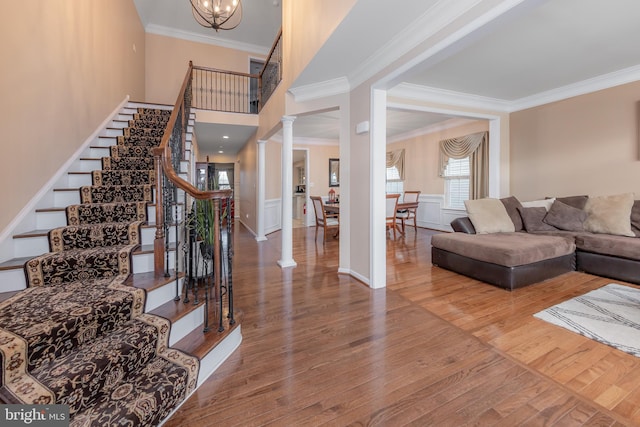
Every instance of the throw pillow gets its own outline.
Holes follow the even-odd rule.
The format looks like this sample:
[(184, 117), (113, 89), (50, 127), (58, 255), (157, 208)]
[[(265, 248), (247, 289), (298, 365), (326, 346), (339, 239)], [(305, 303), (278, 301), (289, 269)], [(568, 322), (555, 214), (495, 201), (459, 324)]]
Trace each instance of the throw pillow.
[(584, 226), (583, 224), (588, 214), (584, 211), (568, 205), (556, 199), (556, 200), (552, 205), (543, 220), (544, 222), (561, 230), (572, 231), (584, 231)]
[(609, 196), (589, 197), (585, 206), (585, 210), (588, 215), (584, 225), (585, 230), (589, 232), (636, 237), (631, 228), (631, 213), (634, 203), (634, 197), (633, 193), (622, 194)]
[(549, 198), (547, 199), (537, 200), (533, 201), (523, 202), (520, 204), (524, 207), (544, 207), (546, 211), (548, 211), (555, 200), (555, 198)]
[(522, 220), (519, 212), (517, 207), (522, 207), (520, 202), (514, 195), (509, 197), (500, 199), (505, 207), (508, 214), (514, 224), (515, 231), (521, 231), (523, 228)]
[(555, 231), (558, 229), (548, 224), (543, 221), (543, 220), (547, 214), (547, 211), (543, 205), (539, 207), (524, 207), (518, 208), (522, 218), (525, 230), (528, 232), (545, 231)]
[(504, 204), (499, 199), (487, 198), (482, 199), (468, 200), (464, 202), (469, 217), (475, 229), (477, 234), (485, 234), (499, 232), (515, 232), (515, 227), (505, 208)]
[(583, 210), (586, 203), (588, 199), (588, 195), (581, 195), (579, 196), (556, 197), (556, 200), (560, 201), (565, 204), (573, 207), (579, 209)]

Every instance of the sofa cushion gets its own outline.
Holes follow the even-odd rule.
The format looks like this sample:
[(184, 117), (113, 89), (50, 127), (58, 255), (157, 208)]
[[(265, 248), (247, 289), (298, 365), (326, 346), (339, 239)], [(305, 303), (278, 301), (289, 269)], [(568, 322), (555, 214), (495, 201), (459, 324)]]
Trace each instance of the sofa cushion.
[(511, 232), (515, 231), (515, 227), (506, 210), (505, 206), (500, 200), (492, 198), (484, 198), (473, 200), (465, 200), (465, 206), (469, 217), (475, 229), (477, 234), (483, 234), (501, 232)]
[(583, 231), (584, 229), (583, 223), (587, 217), (587, 214), (584, 210), (573, 207), (562, 202), (556, 199), (543, 220), (544, 222), (561, 230), (572, 231)]
[(473, 259), (509, 267), (524, 265), (573, 253), (575, 249), (574, 237), (568, 237), (535, 235), (519, 232), (499, 233), (487, 234), (445, 233), (432, 236), (432, 246), (450, 252)]
[(640, 237), (640, 200), (635, 200), (631, 213), (631, 226), (632, 230), (636, 236), (636, 237)]
[(547, 214), (547, 211), (545, 207), (522, 207), (518, 209), (521, 215), (524, 226), (524, 228), (527, 232), (548, 231), (554, 231), (558, 229), (544, 222), (543, 220)]
[(511, 196), (509, 197), (500, 199), (504, 206), (506, 210), (514, 225), (515, 231), (519, 231), (523, 230), (523, 226), (522, 219), (518, 210), (518, 208), (522, 206), (520, 202), (515, 196)]
[(640, 261), (640, 239), (625, 236), (602, 234), (588, 234), (584, 233), (576, 236), (575, 240), (577, 249), (589, 252), (608, 255), (636, 260)]
[(633, 193), (622, 194), (609, 196), (589, 197), (585, 206), (585, 210), (588, 215), (584, 223), (584, 230), (596, 233), (609, 234), (636, 237), (631, 228), (631, 213), (634, 203), (634, 198)]
[(555, 198), (549, 198), (545, 199), (531, 201), (521, 202), (521, 206), (529, 208), (530, 207), (544, 207), (546, 211), (548, 211), (555, 200)]

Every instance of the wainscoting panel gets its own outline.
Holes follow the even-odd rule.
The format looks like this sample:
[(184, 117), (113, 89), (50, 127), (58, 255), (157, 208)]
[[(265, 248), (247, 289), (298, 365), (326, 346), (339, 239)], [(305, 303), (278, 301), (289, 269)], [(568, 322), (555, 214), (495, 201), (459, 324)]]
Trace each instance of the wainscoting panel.
[(265, 201), (265, 235), (279, 230), (282, 228), (281, 221), (281, 199), (270, 199)]
[(452, 220), (459, 217), (466, 216), (466, 212), (462, 210), (445, 209), (445, 199), (444, 195), (434, 194), (421, 194), (419, 198), (419, 205), (417, 213), (417, 225), (421, 227), (444, 231), (452, 231), (450, 224)]

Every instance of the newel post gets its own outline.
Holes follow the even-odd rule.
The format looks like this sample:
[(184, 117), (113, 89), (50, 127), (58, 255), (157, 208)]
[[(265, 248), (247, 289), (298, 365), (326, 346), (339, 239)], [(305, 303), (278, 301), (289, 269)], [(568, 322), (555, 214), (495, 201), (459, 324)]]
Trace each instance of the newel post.
[(162, 192), (163, 182), (163, 177), (162, 158), (164, 149), (160, 148), (153, 148), (155, 172), (155, 219), (156, 229), (154, 243), (154, 271), (157, 273), (164, 273), (164, 268), (165, 246), (164, 215), (163, 196)]

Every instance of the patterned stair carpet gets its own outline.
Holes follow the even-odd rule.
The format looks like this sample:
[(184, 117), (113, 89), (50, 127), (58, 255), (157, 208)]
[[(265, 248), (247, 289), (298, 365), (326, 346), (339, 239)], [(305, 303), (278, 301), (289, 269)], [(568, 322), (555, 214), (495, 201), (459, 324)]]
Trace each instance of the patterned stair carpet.
[(115, 147), (111, 147), (111, 157), (103, 158), (103, 170), (92, 172), (93, 185), (80, 188), (82, 204), (66, 207), (67, 226), (49, 231), (50, 253), (29, 260), (25, 265), (28, 288), (0, 304), (0, 396), (6, 403), (25, 404), (64, 404), (69, 406), (72, 426), (99, 425), (154, 426), (161, 422), (195, 389), (199, 368), (199, 359), (169, 347), (170, 321), (144, 312), (146, 292), (123, 284), (132, 271), (132, 253), (140, 244), (140, 227), (147, 220), (146, 203), (152, 201), (154, 181), (152, 147), (158, 145), (169, 115), (162, 110), (139, 109)]

